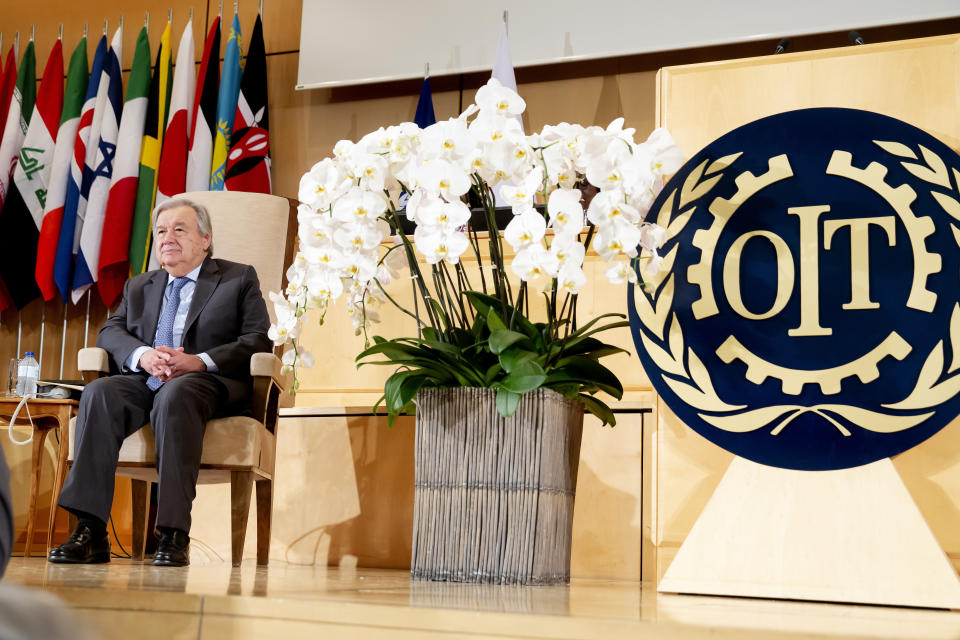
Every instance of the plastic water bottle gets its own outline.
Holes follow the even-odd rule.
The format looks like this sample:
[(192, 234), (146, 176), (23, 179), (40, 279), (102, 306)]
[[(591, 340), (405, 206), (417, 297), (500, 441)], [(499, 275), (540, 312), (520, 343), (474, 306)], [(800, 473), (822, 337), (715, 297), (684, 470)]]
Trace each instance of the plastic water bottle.
[(39, 377), (39, 364), (35, 358), (35, 353), (31, 351), (27, 351), (24, 358), (20, 360), (18, 364), (17, 395), (22, 397), (31, 394), (36, 394), (37, 388), (37, 381)]

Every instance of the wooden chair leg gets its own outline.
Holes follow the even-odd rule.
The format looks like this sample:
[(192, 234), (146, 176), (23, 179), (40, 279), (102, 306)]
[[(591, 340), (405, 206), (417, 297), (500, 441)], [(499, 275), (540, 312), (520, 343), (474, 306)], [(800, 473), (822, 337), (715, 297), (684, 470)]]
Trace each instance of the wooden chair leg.
[(131, 554), (134, 560), (139, 561), (144, 560), (147, 531), (147, 522), (149, 511), (149, 507), (151, 483), (149, 481), (132, 479), (132, 545)]
[(269, 558), (272, 516), (272, 479), (258, 479), (256, 483), (257, 525), (257, 566), (268, 566)]
[(32, 468), (25, 544), (23, 557), (27, 558), (31, 557), (32, 543), (35, 526), (39, 486), (41, 475), (44, 445), (48, 429), (38, 427), (34, 431), (32, 454)]
[(231, 530), (232, 538), (231, 542), (232, 560), (233, 567), (241, 565), (247, 522), (249, 512), (254, 479), (254, 472), (244, 471), (231, 471)]

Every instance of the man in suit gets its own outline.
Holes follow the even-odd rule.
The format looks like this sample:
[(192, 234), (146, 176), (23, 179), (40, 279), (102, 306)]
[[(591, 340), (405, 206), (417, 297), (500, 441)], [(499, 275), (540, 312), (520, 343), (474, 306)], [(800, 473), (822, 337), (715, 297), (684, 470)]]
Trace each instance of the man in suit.
[(155, 434), (158, 477), (157, 546), (153, 565), (182, 566), (189, 563), (189, 533), (206, 421), (217, 415), (231, 415), (248, 411), (251, 394), (250, 360), (253, 353), (270, 351), (269, 318), (254, 268), (212, 257), (211, 224), (206, 208), (184, 199), (172, 199), (161, 204), (155, 212), (154, 244), (162, 269), (135, 276), (126, 282), (120, 306), (100, 330), (97, 344), (109, 353), (112, 367), (121, 374), (98, 379), (87, 386), (82, 395), (76, 425), (74, 464), (59, 497), (59, 505), (78, 516), (78, 526), (66, 543), (50, 551), (49, 561), (59, 563), (109, 563), (110, 551), (106, 527), (111, 508), (119, 450), (123, 439), (150, 421)]

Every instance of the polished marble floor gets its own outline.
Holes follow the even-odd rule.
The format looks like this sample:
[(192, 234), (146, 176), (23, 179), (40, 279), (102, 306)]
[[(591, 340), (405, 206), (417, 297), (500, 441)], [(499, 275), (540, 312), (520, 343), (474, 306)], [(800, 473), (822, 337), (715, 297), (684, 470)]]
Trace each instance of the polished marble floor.
[(268, 568), (258, 568), (252, 563), (233, 569), (227, 563), (166, 569), (119, 559), (108, 565), (65, 566), (48, 564), (42, 559), (13, 558), (3, 582), (44, 590), (67, 602), (80, 622), (106, 638), (376, 638), (716, 638), (882, 638), (937, 639), (960, 638), (960, 612), (657, 594), (650, 584), (579, 578), (564, 587), (493, 586), (411, 581), (407, 572), (272, 563)]

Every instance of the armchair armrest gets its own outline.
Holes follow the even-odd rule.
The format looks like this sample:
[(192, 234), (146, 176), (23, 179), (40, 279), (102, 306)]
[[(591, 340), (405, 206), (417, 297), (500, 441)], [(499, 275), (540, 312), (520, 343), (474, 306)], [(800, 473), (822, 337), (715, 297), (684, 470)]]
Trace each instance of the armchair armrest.
[(253, 401), (253, 417), (262, 420), (270, 431), (274, 431), (280, 407), (293, 406), (294, 398), (293, 394), (288, 391), (292, 384), (292, 373), (282, 373), (282, 361), (272, 353), (256, 353), (252, 356), (250, 372), (253, 379), (254, 392)]
[(109, 365), (108, 354), (104, 349), (97, 347), (91, 348), (83, 348), (78, 351), (78, 368), (84, 381), (88, 383), (100, 377), (109, 375)]

